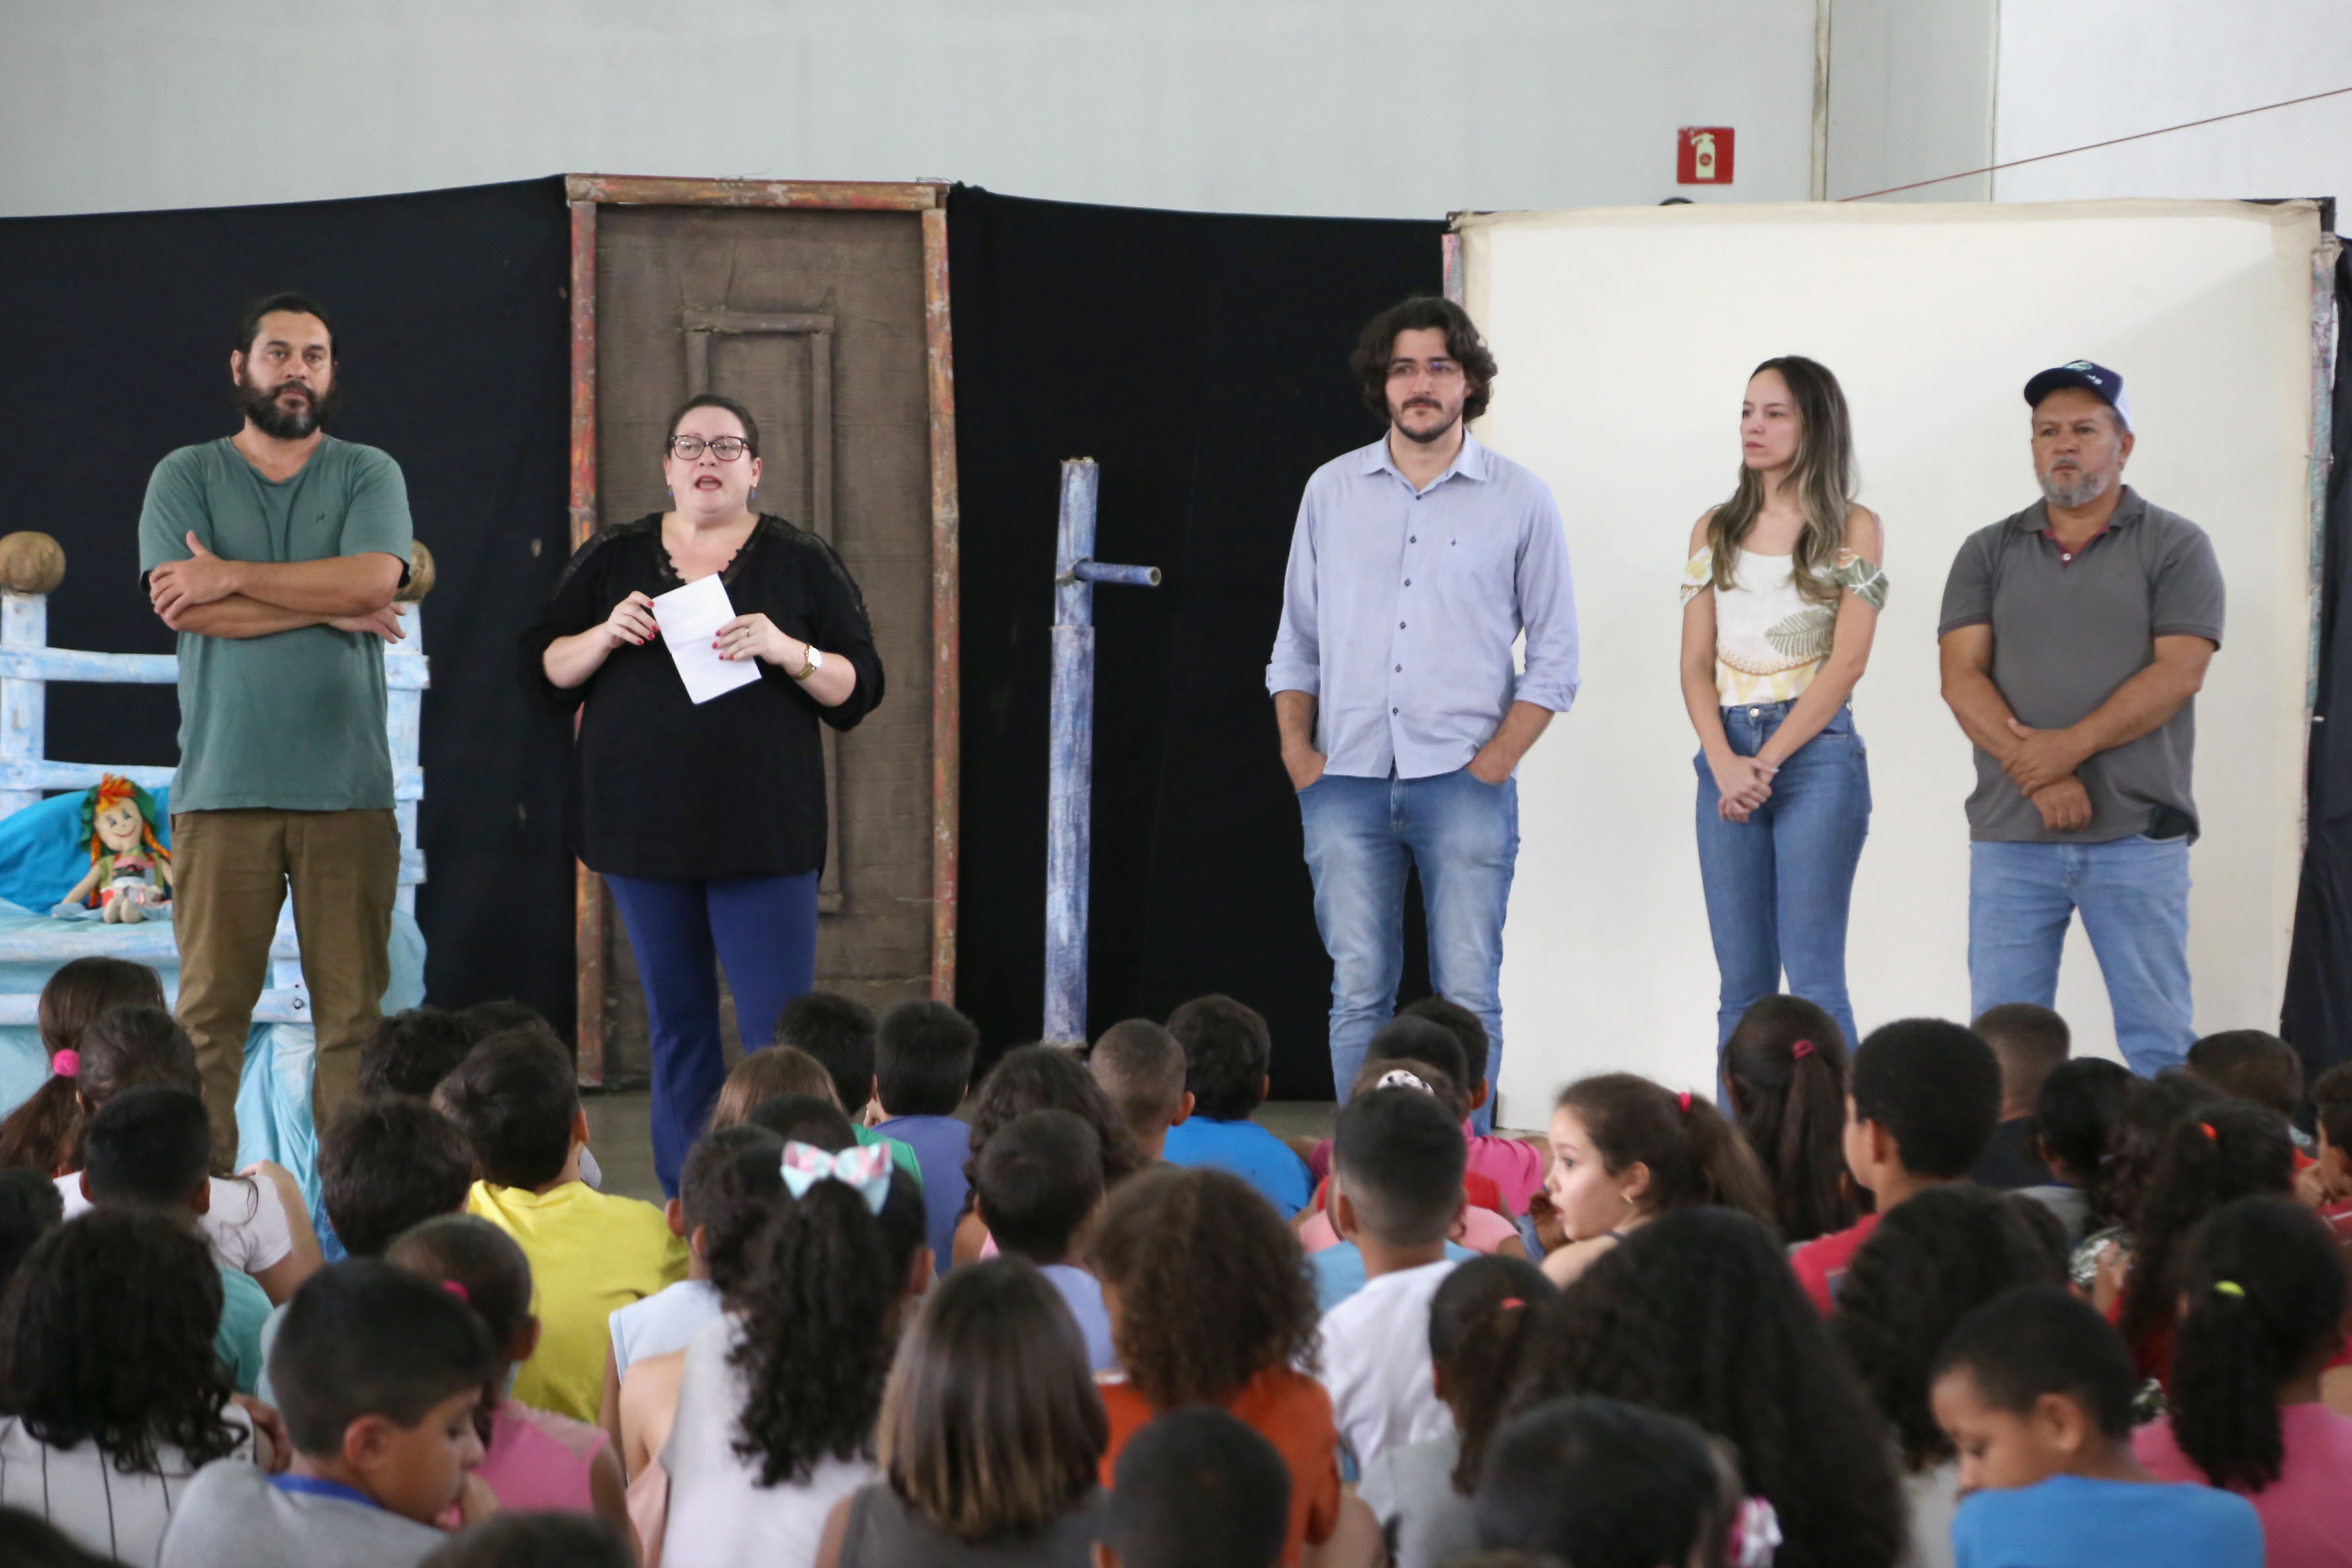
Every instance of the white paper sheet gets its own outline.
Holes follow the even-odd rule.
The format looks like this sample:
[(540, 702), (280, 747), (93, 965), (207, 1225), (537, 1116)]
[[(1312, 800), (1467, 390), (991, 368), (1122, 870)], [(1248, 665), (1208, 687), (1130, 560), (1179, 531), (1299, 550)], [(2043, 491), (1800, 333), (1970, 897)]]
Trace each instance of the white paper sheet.
[(665, 643), (693, 702), (698, 705), (761, 679), (756, 659), (722, 660), (714, 645), (717, 630), (736, 615), (719, 574), (714, 573), (653, 599), (653, 612)]

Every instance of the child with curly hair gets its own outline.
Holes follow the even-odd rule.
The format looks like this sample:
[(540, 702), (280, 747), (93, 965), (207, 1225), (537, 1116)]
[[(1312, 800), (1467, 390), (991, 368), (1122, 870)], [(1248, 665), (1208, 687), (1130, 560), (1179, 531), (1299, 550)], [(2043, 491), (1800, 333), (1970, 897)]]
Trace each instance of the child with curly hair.
[(1159, 1412), (1195, 1404), (1223, 1407), (1266, 1437), (1281, 1452), (1292, 1476), (1290, 1521), (1282, 1561), (1297, 1563), (1305, 1546), (1329, 1542), (1340, 1524), (1341, 1502), (1338, 1434), (1329, 1396), (1311, 1375), (1318, 1359), (1318, 1313), (1299, 1243), (1274, 1207), (1244, 1178), (1216, 1168), (1160, 1168), (1143, 1173), (1111, 1193), (1090, 1258), (1103, 1289), (1124, 1378), (1104, 1383), (1101, 1391), (1110, 1427), (1100, 1475), (1108, 1485), (1124, 1444)]
[(1517, 1411), (1564, 1395), (1599, 1395), (1684, 1416), (1734, 1446), (1746, 1492), (1770, 1501), (1785, 1536), (1775, 1568), (1892, 1568), (1905, 1544), (1905, 1513), (1884, 1422), (1801, 1290), (1770, 1233), (1751, 1217), (1718, 1207), (1701, 1205), (1649, 1222), (1598, 1260), (1575, 1286), (1544, 1309), (1529, 1331), (1528, 1359), (1512, 1405)]
[(1775, 1206), (1761, 1169), (1741, 1135), (1704, 1096), (1673, 1092), (1638, 1074), (1609, 1073), (1580, 1079), (1561, 1091), (1549, 1125), (1553, 1164), (1547, 1189), (1569, 1240), (1543, 1260), (1545, 1273), (1564, 1289), (1597, 1259), (1643, 1225), (1694, 1206), (1712, 1204), (1738, 1209), (1769, 1228), (1776, 1221)]
[(2249, 1497), (2263, 1521), (2266, 1563), (2278, 1568), (2340, 1563), (2352, 1538), (2352, 1423), (2320, 1402), (2320, 1375), (2342, 1343), (2347, 1291), (2343, 1262), (2326, 1225), (2294, 1202), (2249, 1197), (2217, 1208), (2189, 1237), (2180, 1275), (2188, 1310), (2178, 1326), (2167, 1415), (2136, 1430), (2132, 1445), (2137, 1458), (2158, 1479), (2212, 1484)]
[(1775, 995), (1759, 998), (1744, 1011), (1722, 1051), (1720, 1065), (1730, 1117), (1762, 1166), (1772, 1192), (1777, 1229), (1791, 1246), (1849, 1227), (1856, 1216), (1847, 1184), (1843, 1145), (1848, 1050), (1842, 1033), (1826, 1010), (1801, 997)]
[(1841, 1290), (1831, 1332), (1843, 1347), (1899, 1445), (1912, 1541), (1908, 1568), (1948, 1568), (1952, 1562), (1951, 1521), (1958, 1503), (1958, 1458), (1930, 1408), (1928, 1375), (1936, 1352), (1955, 1324), (1972, 1309), (2018, 1285), (2062, 1283), (2061, 1261), (2011, 1199), (1972, 1183), (1958, 1183), (1924, 1192), (1891, 1212), (1856, 1255)]

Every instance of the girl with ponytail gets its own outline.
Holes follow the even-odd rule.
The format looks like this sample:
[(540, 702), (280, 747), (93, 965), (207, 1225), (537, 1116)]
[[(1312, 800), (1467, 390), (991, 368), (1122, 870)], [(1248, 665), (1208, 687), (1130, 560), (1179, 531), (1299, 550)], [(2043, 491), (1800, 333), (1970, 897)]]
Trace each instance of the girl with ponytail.
[(1428, 1333), (1437, 1394), (1454, 1416), (1454, 1429), (1438, 1437), (1385, 1448), (1365, 1468), (1359, 1492), (1394, 1544), (1392, 1568), (1429, 1568), (1475, 1550), (1479, 1542), (1473, 1501), (1487, 1448), (1517, 1379), (1525, 1327), (1537, 1310), (1558, 1293), (1538, 1267), (1523, 1259), (1491, 1255), (1465, 1261), (1449, 1275), (1432, 1298)]
[(663, 1559), (706, 1568), (805, 1568), (815, 1563), (827, 1516), (835, 1502), (878, 1478), (872, 1443), (883, 1390), (908, 1303), (929, 1284), (930, 1260), (920, 1188), (895, 1166), (887, 1145), (851, 1146), (835, 1152), (791, 1141), (782, 1149), (784, 1193), (749, 1247), (752, 1276), (730, 1312), (703, 1330), (688, 1349), (666, 1462), (671, 1482)]
[(1770, 1186), (1780, 1235), (1790, 1246), (1845, 1228), (1855, 1222), (1856, 1210), (1847, 1187), (1843, 1142), (1848, 1046), (1836, 1023), (1822, 1007), (1798, 997), (1775, 994), (1754, 1002), (1742, 1015), (1724, 1048), (1720, 1065), (1732, 1120), (1759, 1160)]
[(2134, 1453), (2158, 1479), (2220, 1486), (2249, 1497), (2262, 1519), (2266, 1563), (2279, 1568), (2341, 1562), (2352, 1530), (2352, 1422), (2320, 1403), (2320, 1374), (2341, 1346), (2347, 1292), (2344, 1263), (2326, 1224), (2286, 1198), (2261, 1197), (2238, 1199), (2218, 1208), (2189, 1236), (2179, 1276), (2186, 1310), (2177, 1328), (2168, 1415), (2137, 1430)]
[(1629, 1231), (1656, 1218), (1704, 1204), (1739, 1209), (1769, 1229), (1777, 1224), (1771, 1192), (1758, 1161), (1738, 1133), (1704, 1095), (1673, 1092), (1638, 1074), (1609, 1073), (1579, 1080), (1561, 1092), (1548, 1131), (1554, 1158), (1546, 1187), (1570, 1241), (1545, 1258), (1542, 1271), (1563, 1290)]
[(93, 1020), (120, 1007), (142, 1006), (161, 1009), (167, 1006), (158, 974), (148, 967), (122, 959), (95, 956), (70, 960), (53, 973), (41, 990), (37, 1019), (42, 1047), (50, 1062), (50, 1075), (32, 1095), (0, 1122), (0, 1166), (32, 1168), (51, 1178), (79, 1169), (84, 1096), (79, 1050), (83, 1033)]
[(2294, 1148), (2286, 1121), (2272, 1111), (2242, 1102), (2218, 1102), (2192, 1113), (2166, 1133), (2133, 1220), (2134, 1249), (2116, 1315), (2141, 1377), (2167, 1383), (2172, 1358), (2174, 1316), (2182, 1277), (2179, 1255), (2193, 1227), (2221, 1206), (2245, 1197), (2292, 1197)]

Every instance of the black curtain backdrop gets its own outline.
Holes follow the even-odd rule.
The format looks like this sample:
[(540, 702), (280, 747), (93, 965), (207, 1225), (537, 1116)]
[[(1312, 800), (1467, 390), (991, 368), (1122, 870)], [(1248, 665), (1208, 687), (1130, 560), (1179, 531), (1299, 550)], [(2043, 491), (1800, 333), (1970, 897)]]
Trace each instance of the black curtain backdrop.
[[(226, 361), (242, 304), (278, 288), (311, 293), (335, 315), (345, 402), (332, 432), (387, 450), (404, 468), (417, 535), (436, 555), (439, 581), (423, 608), (434, 684), (425, 701), (420, 834), (428, 866), (417, 909), (428, 943), (427, 991), (443, 1006), (512, 995), (570, 1030), (574, 1010), (570, 869), (559, 839), (564, 727), (526, 708), (516, 677), (514, 645), (567, 555), (569, 229), (561, 180), (551, 180), (342, 202), (0, 221), (0, 491), (10, 502), (0, 527), (50, 532), (66, 549), (68, 574), (50, 601), (50, 641), (56, 646), (133, 653), (172, 652), (174, 639), (151, 612), (137, 581), (136, 527), (149, 472), (168, 450), (235, 432)], [(58, 685), (47, 696), (47, 755), (72, 761), (175, 765), (177, 703), (172, 687)]]
[[(1050, 628), (1060, 460), (1092, 455), (1102, 466), (1098, 558), (1162, 568), (1160, 589), (1098, 588), (1089, 1035), (1126, 1016), (1160, 1017), (1191, 996), (1221, 989), (1261, 1009), (1273, 1028), (1276, 1096), (1328, 1099), (1328, 964), (1315, 930), (1298, 823), (1262, 676), (1279, 616), (1282, 573), (1304, 481), (1318, 465), (1380, 434), (1344, 368), (1361, 323), (1401, 297), (1440, 289), (1442, 224), (1196, 214), (1021, 200), (960, 186), (950, 199), (950, 239), (962, 529), (962, 742), (958, 1004), (979, 1022), (992, 1052), (1041, 1029)], [(1425, 965), (1409, 959), (1406, 996), (1426, 991)]]
[[(2304, 1059), (2307, 1082), (2332, 1065), (2352, 1059), (2352, 632), (2344, 617), (2352, 607), (2352, 355), (2339, 355), (2333, 393), (2332, 466), (2327, 486), (2318, 682), (2307, 759), (2306, 800), (2307, 831), (2281, 1030)], [(2352, 323), (2352, 255), (2338, 256), (2335, 298), (2339, 322)]]

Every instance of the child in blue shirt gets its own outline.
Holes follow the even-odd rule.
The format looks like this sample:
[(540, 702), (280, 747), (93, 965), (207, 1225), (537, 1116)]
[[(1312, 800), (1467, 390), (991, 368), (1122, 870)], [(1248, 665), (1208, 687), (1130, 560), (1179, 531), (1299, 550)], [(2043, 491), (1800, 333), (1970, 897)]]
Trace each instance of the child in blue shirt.
[(1243, 1177), (1269, 1199), (1287, 1222), (1308, 1202), (1313, 1191), (1307, 1166), (1282, 1140), (1249, 1118), (1269, 1092), (1270, 1033), (1261, 1014), (1227, 996), (1212, 995), (1186, 1002), (1169, 1017), (1166, 1027), (1185, 1051), (1188, 1089), (1194, 1098), (1193, 1115), (1168, 1131), (1162, 1156), (1174, 1165), (1215, 1166)]
[(2011, 1289), (1965, 1317), (1948, 1338), (1930, 1375), (1934, 1414), (1959, 1454), (1961, 1502), (1952, 1531), (1956, 1568), (2086, 1568), (2124, 1563), (2134, 1568), (2262, 1568), (2264, 1552), (2263, 1530), (2252, 1503), (2210, 1487), (2158, 1483), (2132, 1453), (2130, 1408), (2137, 1381), (2124, 1341), (2095, 1309), (2056, 1286)]
[(970, 1155), (970, 1126), (953, 1116), (968, 1092), (980, 1042), (977, 1028), (952, 1007), (933, 1000), (913, 1000), (894, 1007), (880, 1021), (876, 1040), (875, 1103), (880, 1113), (875, 1129), (914, 1148), (919, 1166), (929, 1240), (938, 1273), (944, 1274), (951, 1265), (954, 1233), (970, 1189), (965, 1169)]

